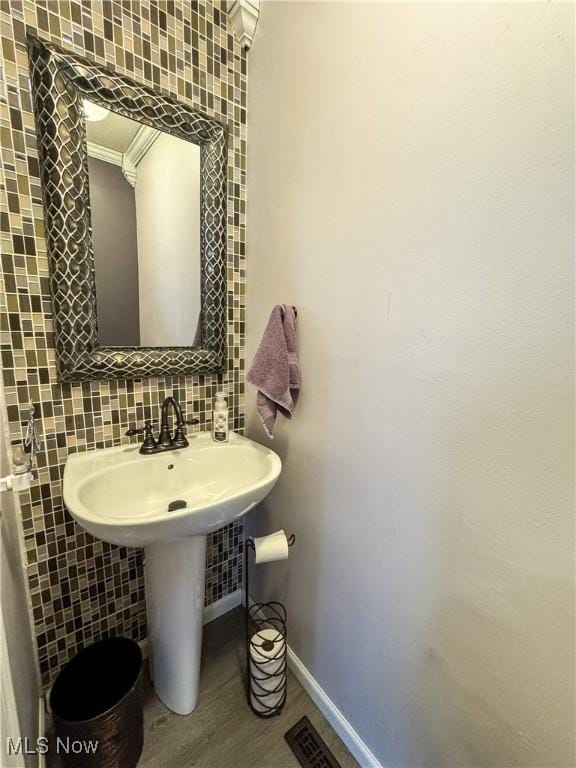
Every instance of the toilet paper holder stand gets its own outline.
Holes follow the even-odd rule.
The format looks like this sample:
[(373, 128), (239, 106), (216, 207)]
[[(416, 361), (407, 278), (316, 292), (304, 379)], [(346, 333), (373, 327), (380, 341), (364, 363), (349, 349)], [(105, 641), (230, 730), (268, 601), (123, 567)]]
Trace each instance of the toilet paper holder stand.
[[(272, 601), (264, 603), (251, 601), (249, 589), (249, 567), (250, 553), (255, 554), (254, 540), (248, 537), (245, 548), (245, 631), (246, 653), (246, 689), (247, 701), (254, 714), (261, 718), (267, 718), (280, 715), (286, 699), (287, 685), (287, 643), (286, 624), (287, 614), (284, 605), (277, 601)], [(295, 535), (291, 534), (287, 539), (289, 548), (295, 544)], [(265, 639), (260, 633), (266, 629)]]

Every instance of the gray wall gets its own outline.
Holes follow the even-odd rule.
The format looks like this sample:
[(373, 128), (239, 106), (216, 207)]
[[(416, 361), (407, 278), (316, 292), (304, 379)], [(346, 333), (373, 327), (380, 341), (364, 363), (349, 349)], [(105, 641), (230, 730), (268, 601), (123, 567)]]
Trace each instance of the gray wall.
[[(287, 529), (298, 537), (289, 562), (256, 568), (258, 598), (274, 594), (287, 602), (290, 644), (383, 765), (405, 767), (574, 766), (573, 271), (574, 156), (573, 5), (557, 3), (265, 3), (249, 58), (248, 363), (274, 302), (296, 304), (304, 385), (294, 420), (281, 423), (271, 446), (283, 456), (283, 474), (269, 499), (252, 517), (253, 530)], [(250, 390), (247, 399), (248, 434), (265, 443)]]
[(95, 260), (99, 334), (101, 345), (126, 346), (140, 345), (137, 241), (135, 199), (134, 190), (126, 180), (119, 167), (91, 157), (89, 162), (92, 229)]

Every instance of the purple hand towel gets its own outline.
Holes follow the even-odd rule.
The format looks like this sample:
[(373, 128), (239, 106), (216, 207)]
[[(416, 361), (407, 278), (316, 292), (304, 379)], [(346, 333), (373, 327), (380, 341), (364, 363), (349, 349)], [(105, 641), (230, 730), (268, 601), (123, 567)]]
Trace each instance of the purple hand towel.
[(276, 305), (272, 311), (261, 341), (247, 375), (247, 380), (258, 389), (257, 402), (257, 411), (267, 434), (271, 439), (278, 410), (287, 418), (291, 418), (301, 385), (301, 373), (296, 351), (295, 326), (295, 313), (293, 307), (288, 305)]

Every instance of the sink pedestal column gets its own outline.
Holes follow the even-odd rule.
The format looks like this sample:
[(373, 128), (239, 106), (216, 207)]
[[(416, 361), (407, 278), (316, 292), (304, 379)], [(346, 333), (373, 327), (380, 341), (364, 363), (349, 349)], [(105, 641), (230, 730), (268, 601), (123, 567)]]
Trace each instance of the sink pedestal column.
[(191, 713), (197, 704), (201, 656), (205, 581), (206, 536), (195, 536), (156, 543), (145, 548), (145, 575), (148, 633), (152, 662), (153, 682), (156, 693), (164, 704), (175, 713), (185, 715)]

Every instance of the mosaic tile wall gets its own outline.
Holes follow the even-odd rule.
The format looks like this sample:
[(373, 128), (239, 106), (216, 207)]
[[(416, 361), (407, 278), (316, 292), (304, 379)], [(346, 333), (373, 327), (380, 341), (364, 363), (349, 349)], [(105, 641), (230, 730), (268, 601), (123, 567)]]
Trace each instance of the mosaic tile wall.
[[(123, 435), (129, 426), (157, 416), (163, 398), (174, 393), (186, 413), (200, 418), (199, 430), (210, 429), (211, 407), (216, 390), (227, 391), (233, 430), (242, 431), (244, 424), (244, 341), (246, 89), (246, 58), (229, 27), (223, 4), (209, 1), (1, 0), (0, 5), (2, 73), (1, 120), (2, 172), (0, 342), (12, 443), (20, 442), (29, 402), (37, 404), (45, 446), (39, 457), (39, 476), (29, 493), (21, 494), (28, 574), (43, 682), (47, 686), (63, 663), (85, 645), (108, 634), (122, 634), (138, 640), (146, 636), (142, 551), (115, 547), (96, 540), (79, 528), (63, 507), (61, 482), (67, 453), (129, 442)], [(165, 92), (227, 123), (229, 132), (228, 213), (228, 368), (222, 375), (60, 385), (56, 380), (53, 332), (35, 130), (30, 92), (25, 34), (27, 26), (40, 37), (114, 68), (118, 72)], [(215, 533), (209, 540), (206, 577), (206, 604), (235, 591), (241, 582), (242, 525), (235, 524)]]

